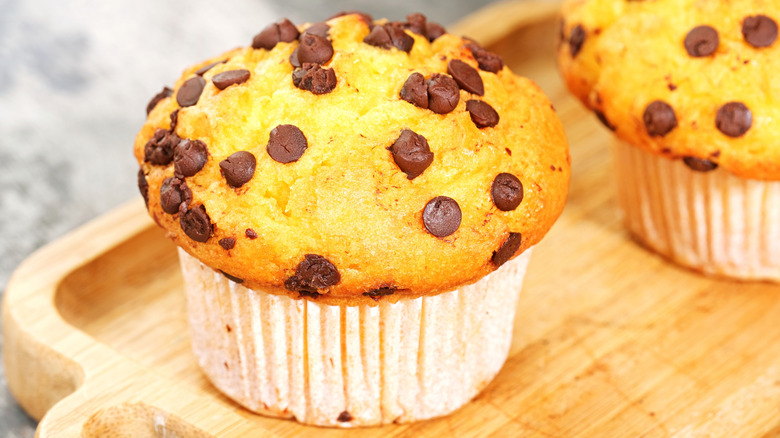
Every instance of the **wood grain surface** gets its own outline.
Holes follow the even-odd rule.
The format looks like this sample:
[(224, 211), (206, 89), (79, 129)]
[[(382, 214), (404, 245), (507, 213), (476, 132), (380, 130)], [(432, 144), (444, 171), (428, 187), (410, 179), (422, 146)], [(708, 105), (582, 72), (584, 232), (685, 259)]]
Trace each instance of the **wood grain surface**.
[(40, 421), (38, 437), (162, 436), (289, 437), (298, 436), (425, 437), (455, 436), (542, 437), (780, 437), (780, 286), (708, 278), (672, 265), (630, 241), (621, 224), (613, 190), (608, 132), (565, 91), (553, 62), (553, 47), (557, 21), (554, 4), (510, 1), (496, 4), (462, 22), (456, 29), (487, 42), (516, 73), (534, 78), (552, 99), (568, 132), (574, 169), (568, 204), (562, 218), (536, 249), (519, 305), (509, 359), (496, 379), (474, 401), (448, 417), (418, 423), (348, 431), (316, 428), (250, 414), (217, 392), (201, 374), (190, 351), (184, 299), (174, 247), (148, 219), (141, 200), (122, 207), (42, 249), (23, 264), (12, 277), (3, 304), (4, 355), (9, 386), (24, 408)]

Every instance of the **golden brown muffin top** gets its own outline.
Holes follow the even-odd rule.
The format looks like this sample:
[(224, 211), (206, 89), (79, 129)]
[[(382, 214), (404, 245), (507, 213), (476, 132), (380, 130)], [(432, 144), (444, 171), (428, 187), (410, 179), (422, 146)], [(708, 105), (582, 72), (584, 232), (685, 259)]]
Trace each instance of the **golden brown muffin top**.
[(559, 64), (570, 90), (623, 140), (656, 154), (683, 159), (693, 170), (708, 171), (720, 166), (742, 178), (780, 180), (780, 76), (775, 73), (780, 67), (780, 44), (777, 40), (780, 2), (767, 0), (702, 1), (698, 0), (566, 0), (563, 7), (564, 20), (558, 54)]
[(542, 239), (564, 207), (571, 165), (563, 129), (546, 97), (532, 81), (514, 76), (498, 57), (471, 41), (450, 35), (417, 13), (403, 23), (378, 22), (363, 14), (349, 14), (299, 28), (285, 20), (270, 25), (254, 38), (252, 47), (236, 49), (187, 69), (172, 89), (164, 90), (150, 102), (148, 119), (135, 140), (135, 155), (140, 166), (139, 184), (152, 217), (178, 245), (204, 263), (248, 287), (336, 303), (353, 303), (439, 293), (476, 281)]

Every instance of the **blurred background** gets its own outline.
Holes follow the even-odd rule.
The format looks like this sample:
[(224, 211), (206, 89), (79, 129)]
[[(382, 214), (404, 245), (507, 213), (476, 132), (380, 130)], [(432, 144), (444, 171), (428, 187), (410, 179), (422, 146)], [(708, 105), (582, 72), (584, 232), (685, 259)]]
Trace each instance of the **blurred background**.
[[(4, 290), (15, 267), (37, 248), (138, 195), (136, 184), (137, 165), (132, 155), (132, 143), (145, 118), (145, 108), (150, 98), (166, 84), (171, 86), (183, 68), (234, 47), (250, 44), (253, 36), (278, 17), (287, 17), (295, 22), (320, 21), (342, 10), (360, 10), (393, 20), (404, 20), (407, 13), (420, 12), (446, 26), (491, 2), (487, 0), (397, 0), (383, 2), (364, 0), (216, 0), (164, 1), (155, 0), (111, 1), (84, 0), (0, 0), (0, 291)], [(9, 394), (0, 363), (0, 437), (33, 437), (36, 422), (25, 415)]]

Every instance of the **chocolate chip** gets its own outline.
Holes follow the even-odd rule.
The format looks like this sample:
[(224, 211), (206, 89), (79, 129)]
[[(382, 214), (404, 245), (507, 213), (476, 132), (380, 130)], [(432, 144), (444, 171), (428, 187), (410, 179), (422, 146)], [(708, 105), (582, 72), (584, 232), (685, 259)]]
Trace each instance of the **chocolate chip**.
[(586, 38), (586, 33), (583, 27), (579, 24), (571, 30), (569, 38), (569, 46), (571, 55), (573, 58), (576, 57), (581, 50)]
[(146, 108), (146, 114), (148, 115), (156, 106), (161, 100), (171, 96), (174, 91), (170, 88), (164, 85), (164, 88), (151, 99), (148, 104)]
[(429, 201), (424, 208), (422, 217), (424, 226), (429, 233), (437, 237), (446, 237), (454, 233), (460, 227), (462, 216), (460, 208), (458, 204), (454, 199), (444, 196), (439, 196)]
[(445, 114), (454, 110), (457, 106), (460, 97), (458, 85), (452, 77), (443, 74), (435, 73), (427, 80), (428, 94), (428, 108), (438, 114)]
[(743, 20), (742, 32), (745, 39), (749, 44), (757, 48), (761, 48), (771, 46), (776, 40), (778, 36), (778, 26), (775, 20), (765, 15), (756, 15), (747, 17)]
[(334, 70), (323, 68), (319, 64), (305, 63), (302, 68), (298, 68), (293, 71), (292, 76), (293, 84), (297, 87), (303, 90), (309, 91), (316, 95), (325, 94), (329, 93), (334, 90), (337, 85), (337, 81)]
[(300, 46), (298, 48), (298, 59), (301, 64), (309, 63), (320, 64), (325, 64), (332, 58), (334, 51), (331, 42), (326, 38), (318, 35), (305, 33), (301, 38)]
[(714, 53), (719, 45), (719, 36), (717, 30), (710, 26), (702, 25), (694, 28), (688, 33), (684, 41), (684, 46), (689, 55), (693, 57), (705, 57)]
[(185, 81), (178, 91), (176, 96), (177, 102), (181, 107), (187, 107), (195, 105), (198, 101), (205, 86), (205, 81), (201, 76), (196, 76)]
[(594, 113), (600, 122), (611, 131), (615, 131), (616, 127), (610, 123), (603, 112), (599, 110), (594, 110)]
[(394, 294), (397, 289), (395, 286), (383, 286), (363, 293), (362, 295), (367, 296), (377, 301), (383, 296), (388, 296)]
[(365, 23), (370, 25), (373, 21), (373, 17), (367, 13), (356, 11), (342, 11), (330, 17), (328, 20), (348, 15), (358, 15)]
[(262, 49), (271, 50), (280, 42), (291, 42), (297, 39), (299, 35), (299, 31), (291, 21), (287, 19), (283, 19), (269, 25), (253, 38), (252, 47), (256, 49)]
[(295, 275), (288, 278), (285, 282), (285, 287), (289, 290), (299, 292), (314, 292), (318, 289), (326, 288), (334, 285), (340, 282), (341, 278), (337, 268), (327, 259), (319, 255), (307, 254), (301, 262), (297, 266)]
[(237, 70), (231, 70), (222, 72), (213, 76), (212, 81), (215, 86), (220, 90), (223, 90), (229, 86), (244, 83), (250, 78), (250, 71), (243, 69), (239, 69)]
[(229, 274), (222, 270), (219, 270), (220, 273), (228, 279), (238, 284), (240, 284), (244, 282), (244, 280), (240, 278)]
[(732, 138), (740, 137), (746, 133), (752, 126), (752, 113), (750, 109), (741, 102), (729, 102), (721, 107), (718, 111), (716, 117), (716, 127), (724, 134)]
[(414, 33), (420, 35), (425, 36), (427, 20), (424, 14), (418, 13), (415, 13), (407, 15), (407, 22), (404, 27)]
[(425, 35), (431, 43), (432, 42), (446, 33), (446, 29), (438, 23), (432, 22), (427, 22), (426, 24)]
[(226, 238), (220, 239), (218, 243), (222, 247), (226, 250), (230, 250), (234, 248), (236, 243), (236, 239), (232, 237), (228, 237)]
[(239, 188), (252, 179), (256, 166), (256, 159), (254, 155), (246, 151), (239, 151), (232, 154), (227, 158), (219, 163), (220, 170), (228, 185), (235, 188)]
[(362, 40), (367, 44), (389, 50), (393, 47), (406, 52), (410, 52), (414, 43), (414, 38), (407, 34), (401, 26), (389, 23), (379, 26), (374, 26), (369, 34)]
[(223, 61), (219, 61), (208, 64), (202, 67), (195, 72), (196, 75), (201, 76), (214, 67), (220, 64), (226, 63), (228, 61), (226, 60), (221, 60)]
[(160, 189), (160, 204), (163, 211), (169, 214), (175, 214), (179, 212), (181, 204), (185, 204), (185, 208), (188, 206), (192, 199), (192, 192), (184, 181), (175, 177), (169, 177), (164, 180)]
[(460, 60), (455, 59), (448, 62), (447, 71), (454, 79), (460, 87), (468, 92), (482, 96), (484, 95), (484, 87), (483, 82), (477, 70), (466, 63)]
[(410, 75), (405, 82), (400, 92), (400, 97), (404, 100), (415, 105), (416, 106), (424, 109), (428, 109), (428, 89), (425, 78), (421, 73), (415, 72)]
[(664, 136), (676, 128), (678, 124), (674, 110), (668, 103), (657, 100), (648, 105), (643, 115), (643, 120), (648, 134), (653, 137), (660, 136)]
[(467, 47), (471, 50), (472, 54), (477, 61), (480, 69), (487, 72), (497, 73), (503, 69), (504, 65), (502, 58), (495, 54), (486, 50), (478, 45), (472, 44), (468, 44)]
[(509, 173), (500, 173), (495, 178), (491, 187), (491, 195), (494, 203), (499, 210), (504, 211), (511, 211), (516, 209), (522, 201), (524, 196), (523, 186), (520, 180), (515, 176)]
[(193, 240), (197, 242), (206, 242), (211, 236), (213, 228), (209, 217), (205, 210), (205, 206), (201, 205), (190, 209), (180, 215), (180, 225), (185, 234)]
[(327, 23), (323, 22), (319, 22), (311, 25), (303, 32), (303, 35), (310, 34), (319, 36), (327, 38), (329, 33), (330, 27)]
[(258, 235), (253, 229), (249, 228), (248, 227), (245, 231), (245, 236), (251, 240), (257, 239)]
[(522, 238), (521, 233), (511, 233), (498, 250), (494, 251), (491, 260), (496, 267), (499, 267), (511, 259), (520, 247), (522, 242)]
[(194, 175), (202, 169), (207, 161), (208, 157), (208, 152), (206, 144), (199, 140), (195, 140), (183, 139), (174, 150), (174, 171), (175, 175), (186, 177), (190, 177)]
[(709, 160), (691, 156), (685, 157), (683, 159), (684, 164), (694, 171), (703, 172), (708, 172), (714, 170), (718, 167), (718, 164)]
[(411, 180), (420, 175), (423, 171), (429, 167), (433, 160), (433, 154), (430, 149), (427, 140), (422, 136), (408, 129), (404, 129), (396, 141), (388, 149), (392, 154), (394, 161), (403, 172), (406, 173), (408, 179)]
[(137, 176), (137, 182), (139, 190), (144, 200), (145, 204), (148, 209), (148, 192), (149, 186), (144, 173), (143, 169), (139, 169)]
[(144, 160), (155, 165), (167, 165), (173, 160), (174, 154), (174, 150), (181, 140), (176, 134), (164, 129), (157, 129), (151, 139), (145, 144), (144, 151)]
[(271, 158), (280, 163), (288, 163), (297, 161), (307, 149), (308, 145), (306, 137), (298, 127), (293, 125), (279, 125), (270, 132), (269, 140), (266, 149)]
[(499, 115), (490, 105), (485, 102), (477, 100), (470, 100), (466, 102), (466, 108), (470, 115), (472, 120), (478, 128), (492, 127), (498, 124), (499, 120)]
[(348, 422), (352, 421), (353, 417), (348, 411), (344, 411), (339, 414), (337, 421), (342, 422)]
[(298, 51), (299, 47), (296, 47), (288, 59), (291, 64), (294, 68), (300, 68), (302, 65), (298, 59)]
[(171, 112), (169, 116), (170, 120), (170, 126), (169, 131), (174, 132), (175, 132), (176, 127), (178, 122), (178, 118), (179, 110), (181, 110), (177, 108), (177, 109)]

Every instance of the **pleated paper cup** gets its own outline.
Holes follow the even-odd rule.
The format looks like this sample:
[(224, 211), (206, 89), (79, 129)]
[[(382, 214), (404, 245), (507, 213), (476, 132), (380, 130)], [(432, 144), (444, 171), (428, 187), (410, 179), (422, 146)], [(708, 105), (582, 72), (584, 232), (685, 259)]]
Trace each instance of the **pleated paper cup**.
[(180, 258), (184, 276), (194, 353), (205, 374), (219, 390), (249, 410), (266, 415), (290, 418), (311, 425), (349, 427), (408, 422), (446, 415), (468, 402), (494, 378), (505, 362), (510, 346), (516, 306), (530, 254), (530, 249), (474, 284), (434, 296), (400, 299), (394, 303), (381, 301), (375, 305), (335, 306), (248, 289), (232, 281), (180, 250)]
[(643, 244), (682, 265), (705, 273), (747, 280), (761, 280), (780, 281), (780, 182), (739, 178), (720, 168), (707, 172), (698, 172), (687, 167), (682, 160), (674, 160), (652, 154), (624, 142), (617, 141), (614, 148), (619, 201), (625, 214), (625, 220), (630, 233)]

